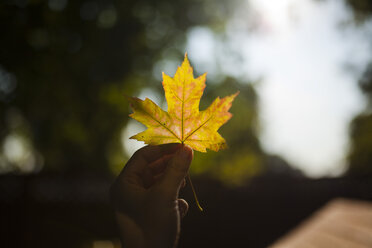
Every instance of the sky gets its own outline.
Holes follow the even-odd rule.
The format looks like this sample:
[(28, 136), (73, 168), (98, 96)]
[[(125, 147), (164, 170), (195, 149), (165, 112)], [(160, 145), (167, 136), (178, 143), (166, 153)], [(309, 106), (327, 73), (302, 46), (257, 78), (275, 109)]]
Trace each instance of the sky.
[(345, 156), (348, 151), (348, 127), (352, 118), (365, 108), (366, 102), (356, 82), (366, 66), (372, 52), (368, 44), (371, 36), (372, 22), (356, 27), (351, 24), (352, 14), (343, 1), (337, 0), (320, 1), (304, 0), (248, 0), (245, 6), (239, 6), (234, 16), (228, 21), (226, 33), (222, 35), (214, 33), (206, 27), (197, 27), (190, 30), (186, 49), (194, 66), (201, 71), (208, 71), (208, 77), (212, 81), (218, 80), (220, 71), (248, 81), (258, 80), (257, 88), (260, 99), (260, 119), (262, 126), (260, 140), (265, 150), (274, 154), (279, 154), (310, 177), (333, 176), (340, 175), (345, 169)]

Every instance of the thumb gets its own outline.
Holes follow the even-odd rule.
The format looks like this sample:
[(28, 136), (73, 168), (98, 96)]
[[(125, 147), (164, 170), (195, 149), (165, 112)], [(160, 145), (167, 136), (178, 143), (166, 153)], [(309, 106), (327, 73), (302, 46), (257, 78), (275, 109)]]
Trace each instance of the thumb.
[(160, 181), (159, 187), (163, 190), (169, 193), (174, 197), (177, 197), (179, 189), (184, 179), (187, 174), (193, 158), (193, 151), (190, 147), (186, 146), (182, 146), (175, 154), (171, 160), (170, 160), (168, 165), (164, 172), (162, 179)]

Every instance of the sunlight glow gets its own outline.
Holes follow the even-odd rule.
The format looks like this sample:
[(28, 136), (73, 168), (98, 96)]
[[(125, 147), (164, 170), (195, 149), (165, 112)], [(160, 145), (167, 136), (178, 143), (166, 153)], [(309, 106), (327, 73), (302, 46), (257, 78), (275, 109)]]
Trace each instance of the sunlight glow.
[(258, 0), (256, 1), (250, 1), (249, 3), (251, 8), (258, 14), (261, 24), (270, 32), (274, 32), (278, 35), (280, 33), (284, 33), (289, 31), (290, 22), (289, 18), (292, 17), (287, 13), (296, 1), (294, 0), (278, 0), (274, 1), (266, 0)]
[(26, 138), (20, 135), (16, 134), (10, 134), (5, 138), (2, 149), (3, 158), (0, 158), (0, 163), (2, 164), (0, 167), (0, 173), (15, 169), (20, 172), (25, 173), (35, 172), (40, 170), (42, 166), (42, 159), (38, 154), (33, 151), (29, 142)]
[[(252, 0), (260, 9), (269, 20), (276, 20), (279, 25), (273, 25), (273, 32), (260, 34), (249, 39), (245, 53), (248, 59), (247, 71), (253, 74), (262, 75), (264, 80), (258, 89), (261, 97), (260, 111), (262, 123), (264, 128), (261, 138), (264, 146), (269, 152), (278, 153), (297, 166), (310, 176), (316, 177), (326, 175), (334, 176), (343, 172), (345, 168), (344, 158), (348, 148), (348, 127), (350, 119), (363, 109), (365, 103), (356, 83), (358, 77), (369, 59), (370, 49), (367, 41), (363, 39), (363, 30), (341, 30), (338, 26), (352, 16), (341, 1), (328, 1), (324, 3), (319, 3), (312, 1), (284, 1), (288, 4), (292, 2), (291, 8), (295, 11), (296, 19), (291, 20), (282, 16), (290, 16), (290, 8), (278, 7), (275, 12), (271, 1), (267, 6), (263, 3), (267, 1)], [(344, 69), (346, 62), (359, 70), (353, 75)], [(285, 37), (276, 31), (286, 30)]]
[[(247, 0), (246, 6), (240, 6), (228, 22), (226, 32), (227, 36), (224, 40), (199, 27), (207, 36), (195, 42), (194, 32), (189, 33), (187, 47), (188, 51), (203, 51), (203, 58), (199, 59), (197, 54), (189, 56), (197, 69), (202, 64), (205, 71), (222, 71), (247, 82), (258, 81), (257, 88), (260, 97), (259, 110), (262, 127), (260, 139), (265, 150), (271, 153), (280, 155), (311, 177), (330, 176), (340, 175), (345, 169), (345, 157), (348, 152), (348, 133), (349, 123), (355, 115), (365, 108), (365, 100), (357, 84), (357, 80), (366, 66), (372, 54), (369, 38), (372, 34), (372, 21), (357, 27), (350, 24), (353, 17), (350, 9), (348, 9), (344, 1), (334, 0), (323, 1), (305, 0)], [(239, 60), (232, 60), (233, 55), (238, 55)], [(231, 49), (227, 52), (222, 48), (227, 46)], [(214, 47), (217, 49), (203, 49), (203, 47)], [(209, 64), (204, 58), (210, 56)], [(215, 37), (212, 41), (207, 37)], [(352, 72), (345, 68), (353, 68)], [(224, 42), (225, 46), (218, 43)]]

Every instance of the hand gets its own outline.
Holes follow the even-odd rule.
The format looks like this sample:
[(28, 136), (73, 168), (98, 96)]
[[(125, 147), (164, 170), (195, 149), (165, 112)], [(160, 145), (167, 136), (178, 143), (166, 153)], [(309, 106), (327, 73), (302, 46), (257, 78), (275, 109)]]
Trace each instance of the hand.
[(182, 199), (178, 199), (179, 190), (181, 186), (185, 184), (185, 176), (187, 175), (189, 167), (193, 158), (193, 153), (192, 149), (181, 144), (167, 144), (156, 146), (147, 146), (137, 151), (128, 162), (114, 183), (111, 188), (111, 199), (113, 204), (123, 246), (128, 248), (139, 247), (144, 248), (151, 247), (171, 248), (177, 245), (180, 229), (180, 220), (186, 213), (188, 209), (188, 205), (186, 201)]

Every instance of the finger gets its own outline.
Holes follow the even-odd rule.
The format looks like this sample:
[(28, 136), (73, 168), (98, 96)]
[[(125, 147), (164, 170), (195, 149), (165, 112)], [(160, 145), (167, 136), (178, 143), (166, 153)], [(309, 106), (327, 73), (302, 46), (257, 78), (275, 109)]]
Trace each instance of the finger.
[(151, 171), (154, 175), (157, 175), (163, 172), (164, 172), (165, 169), (170, 160), (172, 159), (173, 155), (173, 154), (170, 155), (168, 154), (162, 157), (154, 162), (153, 161), (150, 165), (149, 163), (149, 167)]
[(146, 161), (150, 163), (157, 160), (165, 155), (174, 153), (174, 152), (182, 147), (182, 144), (177, 143), (173, 143), (171, 144), (167, 144), (152, 146), (154, 145), (149, 145), (138, 150), (133, 156), (142, 156)]
[[(152, 176), (153, 182), (154, 183), (158, 181), (160, 181), (160, 180), (163, 176), (163, 174), (161, 173), (159, 174), (157, 174)], [(183, 188), (187, 185), (186, 180), (187, 179), (183, 179), (182, 184), (181, 182), (180, 188)]]
[(164, 144), (166, 145), (153, 146), (149, 145), (142, 148), (136, 151), (127, 163), (125, 167), (124, 166), (125, 172), (126, 174), (130, 174), (141, 175), (147, 168), (149, 163), (155, 161), (165, 155), (174, 153), (174, 152), (182, 146), (181, 144)]
[(154, 184), (155, 180), (154, 176), (151, 172), (150, 170), (145, 170), (145, 171), (142, 175), (142, 180), (143, 184), (142, 186), (146, 189), (150, 187)]
[(144, 174), (143, 172), (144, 187), (147, 188), (148, 188), (154, 184), (161, 176), (170, 160), (173, 156), (174, 155), (164, 155), (164, 156), (148, 165), (149, 170), (145, 170)]
[(191, 148), (187, 146), (182, 146), (174, 155), (172, 159), (169, 162), (159, 183), (159, 186), (162, 191), (166, 193), (169, 193), (172, 198), (177, 198), (179, 189), (183, 180), (187, 174), (189, 168), (193, 157), (193, 152)]
[(177, 199), (178, 207), (180, 215), (181, 219), (182, 218), (187, 214), (189, 207), (188, 203), (183, 199)]

